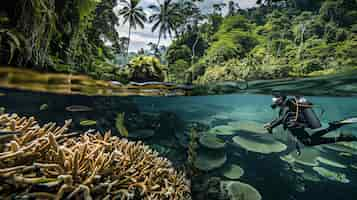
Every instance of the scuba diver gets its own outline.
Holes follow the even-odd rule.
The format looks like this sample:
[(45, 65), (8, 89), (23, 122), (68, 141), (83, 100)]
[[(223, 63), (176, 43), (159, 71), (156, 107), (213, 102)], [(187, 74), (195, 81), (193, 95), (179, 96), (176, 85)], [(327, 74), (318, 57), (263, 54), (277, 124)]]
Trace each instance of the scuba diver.
[[(292, 98), (286, 98), (288, 97), (279, 93), (275, 93), (272, 98), (273, 104), (271, 105), (272, 109), (279, 107), (279, 117), (271, 122), (264, 125), (264, 126), (271, 135), (273, 130), (277, 125), (283, 124), (284, 130), (288, 129), (294, 137), (295, 137), (303, 144), (307, 146), (311, 146), (341, 142), (357, 141), (357, 137), (353, 135), (349, 134), (341, 134), (336, 137), (321, 137), (326, 134), (339, 128), (344, 125), (355, 123), (357, 123), (357, 118), (351, 118), (339, 121), (330, 122), (328, 128), (322, 128), (320, 121), (316, 115), (312, 108), (313, 104), (309, 102), (304, 98), (299, 96), (296, 96)], [(298, 143), (296, 143), (297, 153), (301, 154), (300, 148)], [(311, 134), (305, 129), (310, 128), (313, 133)]]

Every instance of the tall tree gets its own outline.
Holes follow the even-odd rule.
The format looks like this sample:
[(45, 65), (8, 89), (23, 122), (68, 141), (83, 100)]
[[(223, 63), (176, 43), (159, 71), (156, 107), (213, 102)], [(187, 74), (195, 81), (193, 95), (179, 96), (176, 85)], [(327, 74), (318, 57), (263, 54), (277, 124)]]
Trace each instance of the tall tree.
[(233, 16), (236, 12), (236, 5), (234, 1), (229, 1), (228, 6), (228, 16)]
[(120, 9), (118, 14), (124, 18), (123, 24), (129, 23), (129, 30), (128, 37), (129, 39), (127, 49), (127, 57), (129, 53), (131, 33), (132, 28), (136, 29), (137, 25), (139, 25), (142, 29), (144, 28), (144, 24), (147, 20), (146, 15), (141, 6), (139, 6), (140, 0), (120, 0), (121, 4), (122, 2), (123, 7)]
[(154, 13), (149, 17), (150, 24), (151, 23), (153, 23), (152, 30), (152, 32), (155, 32), (158, 28), (159, 37), (158, 35), (157, 48), (159, 45), (162, 37), (166, 38), (168, 34), (171, 38), (174, 31), (177, 35), (177, 30), (178, 26), (182, 20), (183, 16), (180, 11), (180, 7), (178, 3), (176, 3), (172, 0), (166, 0), (162, 3), (158, 0), (157, 0), (157, 4), (150, 5), (149, 8), (153, 10)]
[(227, 5), (224, 3), (217, 3), (212, 5), (213, 9), (213, 12), (216, 14), (222, 15), (222, 12), (223, 8)]

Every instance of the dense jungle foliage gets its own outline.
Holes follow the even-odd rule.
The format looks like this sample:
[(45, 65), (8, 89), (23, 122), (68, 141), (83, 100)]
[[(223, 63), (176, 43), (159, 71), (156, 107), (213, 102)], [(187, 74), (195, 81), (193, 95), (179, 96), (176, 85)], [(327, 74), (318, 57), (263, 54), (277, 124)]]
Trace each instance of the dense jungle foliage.
[[(0, 9), (0, 63), (2, 64), (34, 68), (45, 71), (88, 74), (100, 79), (122, 81), (172, 81), (180, 83), (205, 83), (213, 81), (235, 80), (270, 79), (290, 76), (297, 77), (322, 75), (357, 69), (357, 0), (257, 0), (259, 6), (248, 9), (241, 9), (238, 1), (230, 1), (226, 4), (213, 4), (213, 12), (201, 11), (199, 5), (203, 0), (187, 0), (181, 1), (163, 0), (147, 7), (140, 7), (140, 0), (14, 0), (2, 5)], [(149, 50), (141, 50), (135, 53), (129, 51), (132, 30), (140, 31), (145, 26), (152, 26), (152, 31), (158, 33), (157, 43), (149, 43)], [(120, 37), (116, 29), (123, 24), (129, 24), (128, 37)], [(173, 41), (169, 47), (160, 46), (162, 38), (170, 37)], [(120, 5), (119, 11), (113, 9)]]
[[(55, 71), (73, 73), (85, 73), (101, 78), (106, 72), (111, 73), (114, 66), (110, 61), (122, 48), (118, 34), (114, 27), (120, 22), (113, 9), (117, 4), (117, 0), (73, 0), (69, 1), (61, 0), (14, 0), (2, 5), (0, 9), (0, 27), (1, 63), (19, 66), (24, 66), (49, 71)], [(107, 42), (113, 43), (111, 47), (106, 46)]]
[[(357, 0), (338, 0), (314, 1), (290, 0), (288, 1), (267, 1), (260, 7), (244, 10), (230, 8), (227, 16), (222, 17), (220, 13), (214, 13), (208, 16), (206, 21), (198, 26), (195, 30), (186, 32), (182, 37), (177, 38), (169, 48), (168, 53), (169, 68), (181, 79), (182, 76), (178, 69), (189, 74), (190, 81), (205, 83), (213, 81), (235, 80), (270, 79), (292, 76), (296, 77), (325, 75), (350, 70), (357, 70), (357, 50)], [(191, 66), (186, 68), (183, 66)]]

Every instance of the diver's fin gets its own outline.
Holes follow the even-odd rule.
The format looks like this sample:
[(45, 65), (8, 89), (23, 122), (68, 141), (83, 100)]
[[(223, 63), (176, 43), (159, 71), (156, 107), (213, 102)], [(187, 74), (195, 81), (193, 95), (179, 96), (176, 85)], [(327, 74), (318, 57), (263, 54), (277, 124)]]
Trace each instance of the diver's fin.
[(339, 121), (336, 122), (339, 124), (350, 124), (357, 123), (357, 117), (351, 117), (353, 118), (349, 118)]

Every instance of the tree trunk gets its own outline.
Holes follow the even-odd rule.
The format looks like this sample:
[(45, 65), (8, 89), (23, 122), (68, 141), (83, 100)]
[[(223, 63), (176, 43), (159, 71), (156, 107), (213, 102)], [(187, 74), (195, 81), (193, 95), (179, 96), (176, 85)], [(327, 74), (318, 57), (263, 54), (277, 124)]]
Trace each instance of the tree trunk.
[(161, 39), (161, 33), (159, 33), (158, 41), (157, 44), (157, 48), (159, 46)]
[(127, 59), (129, 55), (129, 53), (130, 42), (131, 36), (131, 27), (132, 29), (131, 24), (129, 24), (129, 28), (128, 39), (127, 54)]
[(199, 33), (197, 33), (196, 39), (192, 47), (192, 52), (191, 65), (193, 64), (195, 56), (195, 49), (198, 43), (199, 39)]
[(159, 45), (161, 40), (161, 33), (160, 31), (159, 35), (156, 47), (155, 52), (155, 54), (158, 53), (159, 49)]

